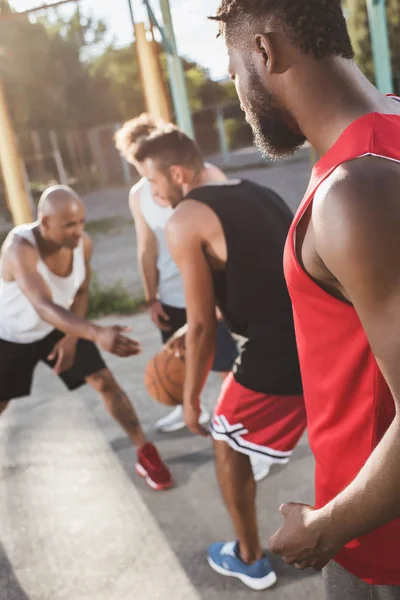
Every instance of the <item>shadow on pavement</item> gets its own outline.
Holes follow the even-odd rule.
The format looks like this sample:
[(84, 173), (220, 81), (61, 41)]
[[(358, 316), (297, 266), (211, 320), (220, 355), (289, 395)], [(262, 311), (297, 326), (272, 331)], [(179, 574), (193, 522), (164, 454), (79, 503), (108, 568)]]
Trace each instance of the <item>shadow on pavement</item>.
[[(252, 592), (235, 579), (222, 577), (212, 571), (207, 563), (206, 550), (211, 542), (233, 539), (232, 528), (218, 489), (214, 466), (214, 453), (211, 441), (193, 437), (186, 429), (173, 434), (152, 433), (152, 438), (173, 472), (176, 487), (167, 492), (155, 493), (148, 489), (145, 483), (134, 475), (135, 456), (130, 441), (120, 437), (111, 441), (111, 446), (152, 514), (200, 598), (211, 600), (246, 600)], [(311, 454), (308, 444), (304, 443), (297, 448), (290, 464), (285, 468), (273, 467), (267, 480), (260, 485), (258, 498), (260, 527), (265, 545), (270, 534), (280, 526), (279, 505), (276, 495), (282, 487), (290, 500), (293, 489), (302, 493), (295, 481), (305, 467), (308, 474)], [(319, 600), (319, 575), (312, 570), (301, 572), (287, 565), (277, 556), (269, 555), (278, 576), (278, 584), (268, 593), (270, 600), (285, 600), (289, 598)], [(307, 490), (312, 488), (312, 472), (303, 485)]]
[(29, 599), (16, 578), (13, 568), (6, 554), (2, 545), (0, 543), (0, 596), (1, 600), (29, 600)]

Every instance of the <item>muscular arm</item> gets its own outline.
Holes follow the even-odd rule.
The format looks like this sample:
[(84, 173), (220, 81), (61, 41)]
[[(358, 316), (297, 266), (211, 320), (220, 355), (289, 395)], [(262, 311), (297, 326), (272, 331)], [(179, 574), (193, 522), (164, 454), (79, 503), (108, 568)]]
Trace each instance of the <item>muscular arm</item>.
[(157, 240), (153, 232), (148, 225), (143, 217), (140, 205), (140, 191), (132, 191), (129, 200), (130, 207), (135, 223), (137, 243), (138, 262), (145, 294), (146, 300), (150, 302), (157, 298), (158, 284), (158, 274), (157, 263), (158, 251)]
[[(74, 338), (81, 338), (94, 341), (107, 351), (120, 356), (131, 356), (136, 354), (141, 350), (137, 342), (123, 335), (127, 328), (116, 326), (103, 327), (86, 320), (77, 314), (65, 309), (54, 303), (51, 292), (45, 281), (37, 270), (39, 255), (37, 249), (31, 245), (26, 240), (17, 237), (2, 252), (3, 266), (11, 280), (15, 280), (23, 293), (34, 307), (41, 319)], [(85, 290), (82, 296), (78, 300), (75, 309), (81, 313), (86, 309), (87, 299)]]
[(204, 233), (200, 228), (204, 229), (206, 221), (204, 211), (210, 210), (194, 201), (186, 201), (179, 209), (167, 224), (167, 240), (170, 251), (182, 275), (184, 286), (187, 312), (188, 332), (186, 336), (186, 375), (184, 393), (184, 403), (198, 407), (200, 403), (200, 396), (211, 367), (215, 349), (216, 335), (216, 324), (215, 301), (211, 271), (204, 252), (203, 247), (205, 242)]
[(24, 240), (20, 239), (13, 242), (7, 252), (7, 261), (10, 267), (14, 279), (24, 294), (29, 300), (39, 315), (41, 319), (56, 328), (75, 337), (91, 340), (95, 339), (98, 327), (94, 324), (89, 322), (54, 303), (51, 292), (42, 276), (37, 272), (37, 264), (39, 259), (38, 250)]
[(319, 510), (303, 505), (293, 503), (282, 505), (280, 510), (285, 519), (284, 525), (270, 540), (270, 550), (281, 555), (288, 564), (295, 564), (300, 568), (323, 568), (344, 545), (400, 517), (400, 307), (400, 205), (398, 191), (400, 184), (400, 170), (397, 164), (377, 158), (368, 157), (340, 166), (320, 188), (314, 199), (311, 223), (315, 249), (319, 258), (335, 279), (337, 290), (353, 304), (368, 338), (372, 351), (393, 395), (396, 414), (391, 425), (363, 468), (350, 485), (327, 505)]
[(396, 414), (394, 421), (362, 470), (350, 486), (345, 490), (322, 511), (322, 515), (328, 520), (330, 529), (342, 536), (342, 542), (346, 543), (400, 517), (400, 264), (400, 204), (399, 200), (400, 172), (399, 166), (381, 159), (369, 158), (360, 160), (341, 169), (334, 183), (321, 200), (314, 204), (313, 219), (317, 252), (327, 267), (338, 281), (345, 295), (355, 307), (381, 371), (391, 390), (395, 402)]

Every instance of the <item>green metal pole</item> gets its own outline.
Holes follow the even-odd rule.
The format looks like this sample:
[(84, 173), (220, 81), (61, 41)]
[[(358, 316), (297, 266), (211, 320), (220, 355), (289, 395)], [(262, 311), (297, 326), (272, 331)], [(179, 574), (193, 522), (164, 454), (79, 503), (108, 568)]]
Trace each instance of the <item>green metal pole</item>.
[(176, 43), (169, 0), (160, 0), (160, 4), (164, 25), (164, 34), (168, 41), (171, 52), (167, 52), (167, 57), (170, 79), (172, 95), (175, 109), (178, 126), (190, 137), (194, 138), (194, 132), (189, 101), (186, 85), (184, 70), (181, 59), (177, 51)]
[(135, 29), (135, 24), (136, 26), (134, 15), (132, 3), (132, 0), (128, 0), (128, 4), (131, 21), (133, 29)]
[(372, 47), (375, 71), (376, 83), (379, 90), (384, 93), (391, 93), (393, 90), (393, 81), (387, 21), (386, 12), (386, 5), (385, 0), (367, 0), (368, 12)]

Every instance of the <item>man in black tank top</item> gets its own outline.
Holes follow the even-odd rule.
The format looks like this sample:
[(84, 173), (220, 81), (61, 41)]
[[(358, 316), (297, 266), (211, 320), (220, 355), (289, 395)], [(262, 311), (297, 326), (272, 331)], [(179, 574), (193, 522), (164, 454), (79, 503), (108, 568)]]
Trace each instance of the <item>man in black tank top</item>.
[(186, 373), (184, 397), (185, 422), (195, 434), (208, 435), (199, 425), (200, 396), (212, 363), (216, 334), (215, 304), (219, 307), (227, 324), (240, 343), (240, 356), (225, 383), (211, 425), (216, 453), (218, 477), (222, 493), (237, 533), (238, 542), (212, 544), (208, 552), (209, 563), (218, 573), (237, 577), (252, 589), (261, 590), (275, 584), (276, 576), (263, 552), (258, 533), (255, 503), (255, 484), (250, 462), (250, 456), (262, 456), (271, 464), (286, 464), (295, 446), (305, 429), (306, 424), (291, 305), (283, 274), (282, 260), (285, 241), (293, 216), (280, 197), (272, 191), (248, 181), (233, 181), (217, 185), (209, 183), (202, 158), (195, 143), (172, 125), (155, 132), (139, 144), (135, 157), (157, 194), (177, 208), (167, 225), (167, 239), (171, 253), (183, 276), (187, 306), (188, 330), (186, 337)]

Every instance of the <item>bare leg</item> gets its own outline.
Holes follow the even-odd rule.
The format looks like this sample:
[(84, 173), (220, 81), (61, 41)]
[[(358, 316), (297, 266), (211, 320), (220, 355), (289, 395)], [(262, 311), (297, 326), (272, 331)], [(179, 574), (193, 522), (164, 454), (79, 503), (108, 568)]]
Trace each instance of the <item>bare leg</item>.
[(244, 562), (251, 563), (262, 558), (262, 550), (259, 538), (256, 511), (256, 486), (249, 457), (234, 450), (223, 441), (214, 441), (216, 456), (218, 480), (223, 497), (234, 525), (239, 544), (241, 557)]
[(86, 382), (102, 396), (106, 407), (111, 416), (115, 419), (124, 430), (133, 443), (138, 449), (144, 446), (147, 442), (146, 438), (134, 409), (128, 397), (116, 381), (112, 373), (108, 369), (104, 369), (86, 378)]
[(0, 415), (5, 411), (9, 403), (9, 401), (0, 401)]
[(227, 378), (230, 373), (231, 372), (219, 372), (218, 374), (222, 380), (223, 381)]

